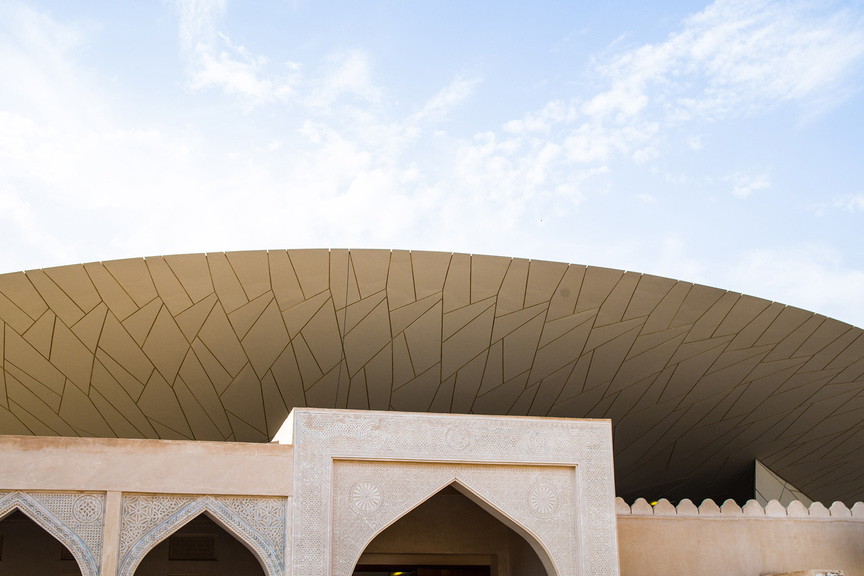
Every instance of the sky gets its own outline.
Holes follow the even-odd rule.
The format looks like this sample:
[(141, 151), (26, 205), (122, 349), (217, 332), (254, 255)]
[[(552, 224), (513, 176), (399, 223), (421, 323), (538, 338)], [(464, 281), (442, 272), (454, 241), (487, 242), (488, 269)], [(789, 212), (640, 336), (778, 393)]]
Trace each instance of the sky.
[(0, 0), (0, 272), (150, 255), (290, 248), (381, 248), (494, 254), (631, 270), (715, 286), (793, 305), (864, 327), (864, 0), (570, 1), (218, 0), (36, 0), (28, 2)]

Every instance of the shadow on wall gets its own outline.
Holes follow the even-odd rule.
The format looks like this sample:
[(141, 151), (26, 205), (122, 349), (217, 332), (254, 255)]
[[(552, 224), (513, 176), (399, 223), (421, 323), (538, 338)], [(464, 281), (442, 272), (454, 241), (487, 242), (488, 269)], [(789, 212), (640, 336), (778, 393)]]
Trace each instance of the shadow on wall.
[(360, 558), (355, 574), (359, 576), (372, 576), (372, 573), (414, 572), (416, 576), (479, 576), (483, 569), (491, 576), (548, 576), (536, 553), (526, 540), (462, 494), (452, 486), (448, 486), (391, 525), (371, 541)]
[(61, 574), (65, 576), (78, 576), (82, 572), (70, 551), (59, 541), (20, 510), (15, 510), (0, 521), (0, 574), (19, 576), (43, 576), (47, 574)]
[(135, 572), (135, 576), (162, 576), (169, 574), (220, 576), (232, 576), (236, 574), (242, 574), (250, 576), (264, 576), (264, 572), (258, 560), (248, 548), (231, 534), (219, 526), (206, 515), (202, 513), (152, 549), (142, 560)]

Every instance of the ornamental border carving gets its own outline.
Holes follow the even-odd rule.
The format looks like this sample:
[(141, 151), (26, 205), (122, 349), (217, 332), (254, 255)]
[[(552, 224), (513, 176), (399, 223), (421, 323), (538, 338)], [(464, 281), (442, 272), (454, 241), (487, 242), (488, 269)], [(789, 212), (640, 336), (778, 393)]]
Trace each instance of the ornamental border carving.
[[(293, 410), (294, 476), (292, 550), (293, 573), (305, 576), (349, 576), (359, 553), (350, 550), (360, 540), (369, 541), (365, 532), (340, 541), (338, 534), (351, 534), (349, 526), (376, 525), (371, 537), (455, 479), (462, 492), (511, 520), (547, 552), (552, 574), (580, 576), (618, 576), (618, 562), (611, 429), (609, 421), (314, 409), (300, 408)], [(440, 486), (419, 486), (409, 499), (410, 487), (398, 484), (398, 474), (380, 474), (385, 464), (390, 467), (433, 466), (440, 468)], [(494, 474), (483, 475), (482, 469), (532, 470), (532, 481), (504, 494), (505, 481), (494, 487)], [(548, 535), (550, 525), (558, 525), (559, 531), (572, 535), (572, 545), (564, 545)], [(397, 506), (391, 499), (402, 490), (404, 497)], [(547, 488), (532, 496), (530, 490), (538, 485)], [(564, 468), (573, 481), (561, 481)], [(357, 469), (343, 478), (341, 470)], [(532, 497), (539, 509), (530, 510)], [(351, 491), (364, 482), (356, 494)]]
[(287, 498), (271, 497), (197, 496), (155, 494), (123, 494), (118, 576), (133, 576), (139, 564), (150, 550), (198, 515), (205, 512), (253, 551), (269, 576), (282, 576), (285, 571), (285, 545)]
[[(523, 536), (535, 549), (550, 574), (555, 572), (553, 559), (557, 560), (557, 571), (562, 574), (574, 574), (573, 557), (566, 552), (578, 548), (576, 506), (572, 498), (575, 493), (577, 468), (573, 466), (551, 466), (431, 463), (337, 460), (334, 464), (333, 486), (335, 499), (353, 499), (353, 488), (362, 483), (371, 483), (373, 478), (386, 489), (374, 510), (362, 516), (352, 507), (334, 506), (333, 541), (341, 543), (333, 552), (333, 576), (349, 576), (363, 551), (377, 535), (430, 497), (452, 484), (467, 497)], [(547, 486), (565, 498), (563, 509), (539, 515), (531, 508), (530, 491), (537, 485)]]
[(0, 492), (0, 518), (4, 517), (13, 510), (18, 509), (62, 543), (71, 552), (77, 563), (83, 576), (98, 576), (100, 572), (99, 559), (101, 559), (105, 504), (105, 495), (100, 493), (38, 492), (11, 491), (13, 492)]

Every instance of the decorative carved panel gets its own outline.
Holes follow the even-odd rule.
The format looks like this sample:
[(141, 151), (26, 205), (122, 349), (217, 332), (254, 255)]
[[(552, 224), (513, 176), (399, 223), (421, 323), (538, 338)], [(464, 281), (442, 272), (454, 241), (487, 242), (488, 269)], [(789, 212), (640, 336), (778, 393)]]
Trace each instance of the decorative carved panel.
[(286, 498), (268, 497), (192, 496), (149, 494), (138, 494), (123, 496), (120, 544), (120, 559), (119, 576), (132, 576), (139, 563), (151, 549), (189, 521), (203, 512), (207, 513), (251, 549), (263, 564), (269, 576), (283, 576), (285, 569)]
[(295, 454), (293, 556), (294, 573), (306, 576), (348, 576), (365, 545), (380, 531), (434, 493), (455, 480), (469, 496), (505, 518), (547, 552), (553, 572), (562, 575), (617, 576), (618, 570), (610, 423), (603, 421), (521, 418), (295, 409), (293, 438)]
[(508, 465), (388, 462), (336, 461), (334, 468), (334, 496), (333, 541), (340, 544), (333, 549), (333, 576), (350, 575), (357, 560), (373, 537), (429, 497), (455, 481), (468, 496), (497, 516), (504, 516), (506, 522), (527, 533), (528, 539), (540, 543), (545, 550), (539, 554), (554, 559), (560, 574), (575, 574), (572, 555), (567, 552), (580, 546), (574, 528), (577, 523), (575, 502), (577, 467)]
[(77, 562), (83, 576), (98, 576), (100, 571), (105, 507), (105, 495), (100, 493), (36, 492), (0, 492), (0, 519), (14, 509), (19, 509), (63, 544), (71, 553)]

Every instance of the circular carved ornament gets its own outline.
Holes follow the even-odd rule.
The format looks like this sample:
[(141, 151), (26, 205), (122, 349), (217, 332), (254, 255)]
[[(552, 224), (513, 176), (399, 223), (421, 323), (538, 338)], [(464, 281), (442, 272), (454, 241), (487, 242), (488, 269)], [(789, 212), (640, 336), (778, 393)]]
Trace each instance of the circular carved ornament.
[(466, 428), (455, 426), (450, 428), (446, 431), (445, 440), (448, 446), (456, 450), (464, 450), (470, 444), (471, 438), (471, 434)]
[(379, 448), (383, 446), (387, 438), (386, 434), (376, 426), (367, 423), (362, 425), (358, 431), (357, 436), (358, 440), (368, 448)]
[(551, 484), (545, 482), (541, 482), (533, 485), (528, 491), (527, 500), (529, 510), (536, 516), (543, 518), (548, 518), (556, 514), (558, 509), (560, 500), (558, 490)]
[(80, 523), (87, 524), (98, 521), (102, 517), (103, 505), (101, 499), (93, 495), (82, 495), (74, 500), (72, 508), (72, 514), (74, 519)]
[(349, 498), (354, 511), (362, 515), (370, 515), (375, 514), (379, 511), (382, 501), (382, 493), (376, 484), (369, 480), (360, 480), (353, 485), (349, 492)]
[(545, 432), (535, 430), (529, 434), (529, 445), (532, 450), (536, 452), (544, 451), (548, 446), (548, 439)]

